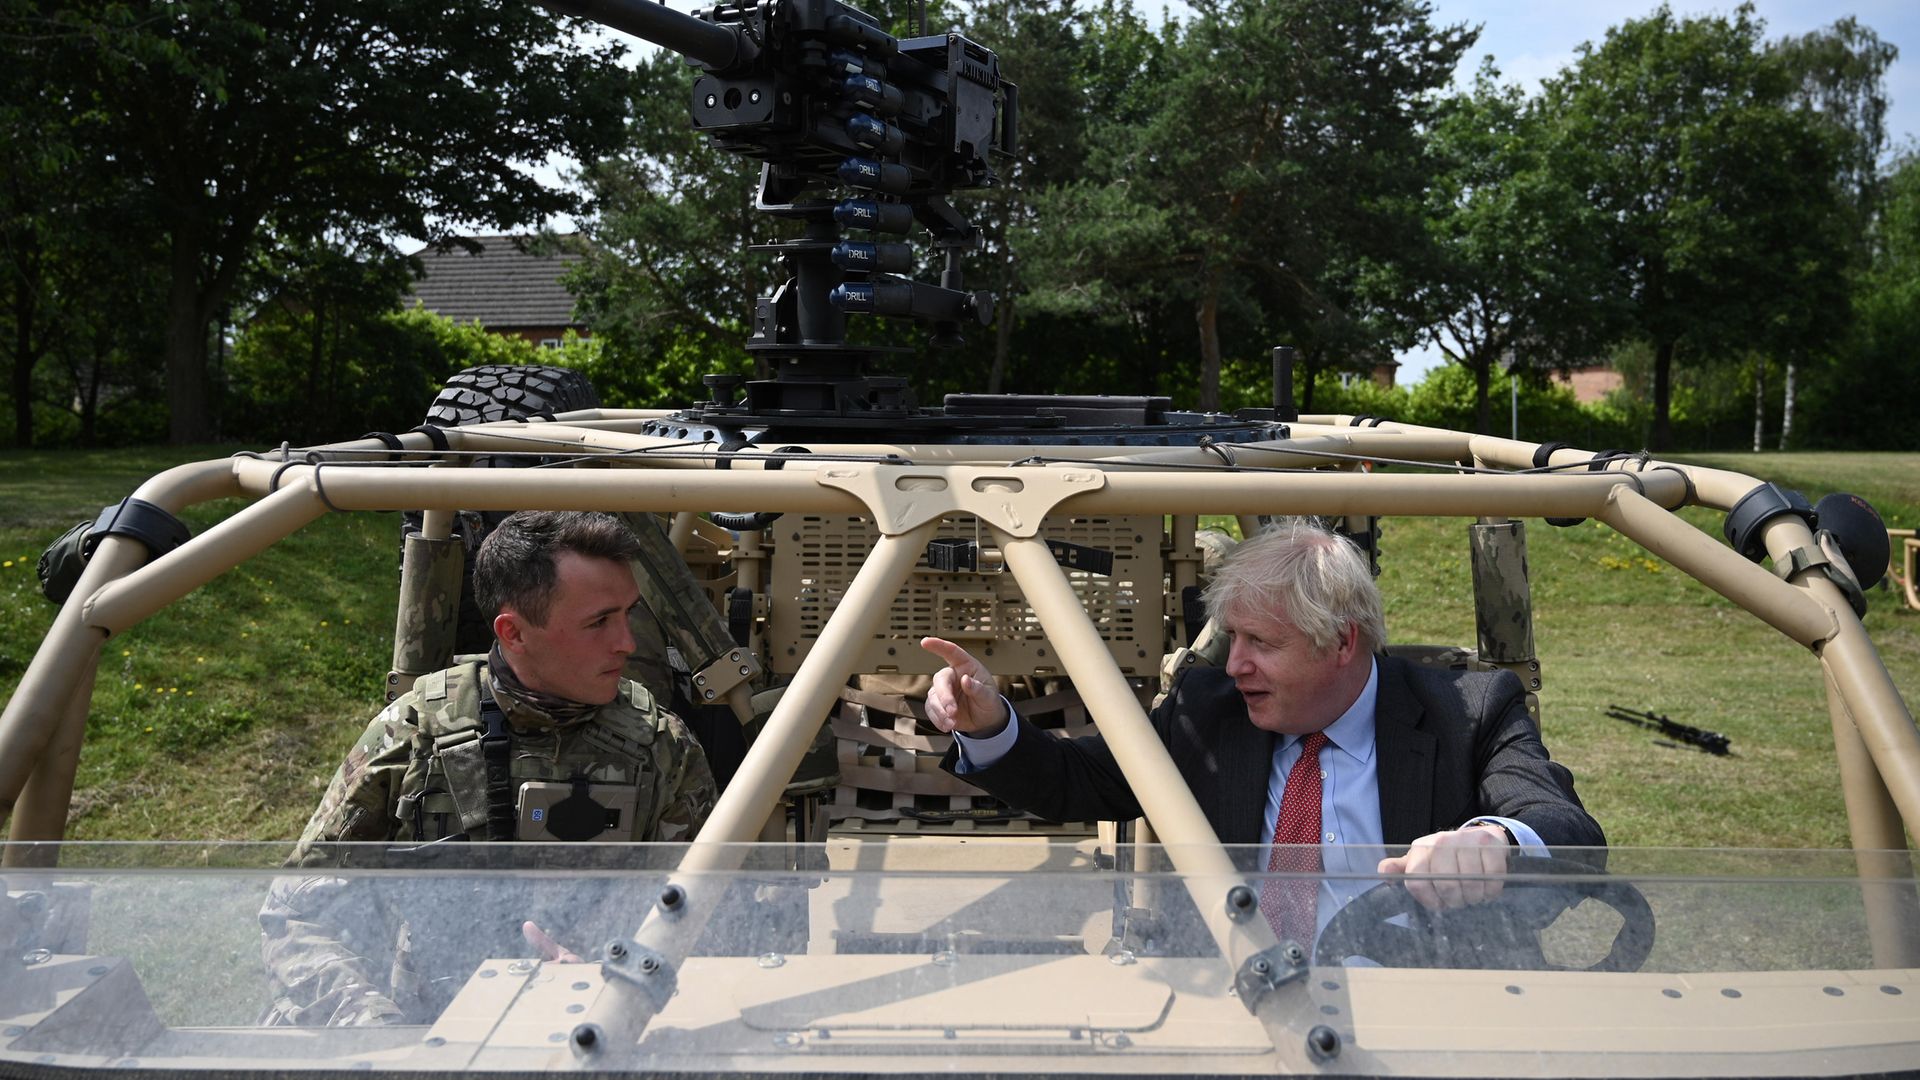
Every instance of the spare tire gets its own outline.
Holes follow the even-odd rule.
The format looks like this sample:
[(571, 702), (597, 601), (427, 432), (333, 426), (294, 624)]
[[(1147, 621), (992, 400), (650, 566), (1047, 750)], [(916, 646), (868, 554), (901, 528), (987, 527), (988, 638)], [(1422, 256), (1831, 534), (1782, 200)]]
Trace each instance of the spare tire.
[[(452, 427), (492, 422), (546, 418), (574, 410), (597, 408), (601, 402), (584, 372), (550, 365), (484, 365), (464, 369), (448, 379), (427, 410), (425, 426)], [(471, 569), (473, 556), (486, 535), (511, 511), (460, 511), (456, 516), (455, 532), (462, 538), (465, 554), (455, 648), (456, 654), (484, 653), (492, 644), (491, 620), (481, 615), (472, 598)], [(551, 460), (534, 455), (483, 455), (468, 462), (468, 467), (525, 467)], [(402, 537), (419, 532), (422, 514), (409, 512), (403, 516)]]
[(450, 377), (427, 410), (426, 425), (452, 427), (478, 423), (528, 419), (599, 406), (599, 399), (587, 376), (578, 370), (545, 365), (484, 365), (466, 369)]

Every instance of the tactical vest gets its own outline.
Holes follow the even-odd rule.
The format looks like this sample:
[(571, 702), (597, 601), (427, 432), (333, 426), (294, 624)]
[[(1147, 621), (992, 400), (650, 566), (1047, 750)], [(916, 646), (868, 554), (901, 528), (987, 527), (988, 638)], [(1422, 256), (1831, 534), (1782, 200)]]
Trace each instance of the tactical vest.
[[(402, 781), (395, 813), (401, 825), (397, 839), (426, 843), (460, 835), (472, 840), (510, 839), (500, 831), (497, 800), (491, 801), (484, 747), (483, 685), (491, 689), (483, 664), (471, 662), (421, 677), (415, 684), (408, 720), (416, 726), (410, 761)], [(663, 717), (646, 688), (623, 679), (620, 696), (582, 723), (532, 732), (513, 732), (508, 744), (509, 788), (516, 793), (529, 781), (568, 782), (613, 785), (633, 790), (636, 812), (600, 840), (638, 841), (644, 839), (669, 797), (652, 749)]]

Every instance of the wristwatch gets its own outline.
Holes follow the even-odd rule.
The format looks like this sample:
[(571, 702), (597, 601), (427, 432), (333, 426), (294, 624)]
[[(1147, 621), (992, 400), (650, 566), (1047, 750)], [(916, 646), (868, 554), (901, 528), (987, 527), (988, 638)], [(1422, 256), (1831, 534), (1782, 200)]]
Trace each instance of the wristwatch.
[(1509, 846), (1519, 846), (1517, 838), (1509, 828), (1500, 822), (1487, 819), (1481, 819), (1469, 823), (1468, 827), (1475, 827), (1490, 826), (1498, 829), (1504, 835)]

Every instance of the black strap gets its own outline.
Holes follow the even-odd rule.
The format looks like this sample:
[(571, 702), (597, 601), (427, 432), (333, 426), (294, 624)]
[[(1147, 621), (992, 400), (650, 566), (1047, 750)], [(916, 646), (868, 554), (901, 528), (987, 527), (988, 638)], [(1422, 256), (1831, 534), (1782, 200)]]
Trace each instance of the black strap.
[(448, 450), (450, 445), (441, 427), (437, 425), (423, 424), (412, 429), (409, 433), (422, 433), (428, 436), (430, 442), (434, 444), (435, 449), (443, 452)]
[(81, 551), (84, 558), (89, 558), (101, 540), (110, 535), (136, 538), (148, 549), (150, 558), (158, 558), (169, 553), (189, 540), (192, 532), (185, 524), (162, 507), (138, 498), (129, 497), (102, 510), (83, 541)]
[(483, 679), (480, 687), (481, 711), (484, 729), (481, 741), (486, 774), (488, 810), (488, 839), (494, 841), (511, 841), (516, 839), (518, 815), (514, 803), (511, 780), (512, 733), (504, 711), (495, 699), (487, 681)]

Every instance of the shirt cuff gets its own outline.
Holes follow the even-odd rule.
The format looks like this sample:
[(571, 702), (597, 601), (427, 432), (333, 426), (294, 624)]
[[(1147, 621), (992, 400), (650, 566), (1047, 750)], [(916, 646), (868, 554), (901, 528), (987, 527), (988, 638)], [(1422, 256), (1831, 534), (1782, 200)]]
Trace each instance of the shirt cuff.
[(1515, 819), (1488, 815), (1473, 818), (1461, 827), (1465, 828), (1480, 824), (1498, 824), (1509, 832), (1519, 848), (1526, 851), (1546, 854), (1547, 847), (1536, 832), (1529, 826)]
[(988, 768), (995, 764), (1011, 750), (1017, 740), (1018, 715), (1009, 699), (1003, 696), (1001, 700), (1006, 709), (1009, 721), (1000, 733), (982, 740), (955, 731), (955, 738), (959, 751), (956, 773), (963, 775)]

